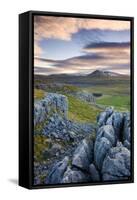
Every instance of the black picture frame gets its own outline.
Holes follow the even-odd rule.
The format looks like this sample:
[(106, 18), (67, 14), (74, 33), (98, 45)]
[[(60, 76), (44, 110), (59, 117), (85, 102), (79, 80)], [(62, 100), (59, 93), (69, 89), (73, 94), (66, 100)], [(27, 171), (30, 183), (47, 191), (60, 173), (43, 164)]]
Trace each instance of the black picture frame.
[[(19, 185), (26, 188), (31, 189), (51, 188), (58, 187), (82, 186), (97, 185), (130, 183), (134, 183), (134, 17), (116, 16), (99, 15), (89, 14), (63, 13), (57, 12), (32, 11), (29, 11), (23, 13), (19, 15)], [(33, 185), (33, 125), (33, 105), (34, 101), (33, 98), (34, 94), (33, 90), (34, 80), (33, 73), (34, 75), (33, 62), (33, 58), (34, 52), (33, 54), (34, 44), (34, 22), (33, 24), (34, 15), (55, 16), (69, 17), (82, 18), (101, 19), (116, 20), (126, 20), (130, 21), (131, 27), (130, 29), (131, 33), (131, 47), (130, 45), (131, 52), (130, 56), (131, 66), (130, 70), (131, 72), (130, 86), (131, 96), (131, 130), (132, 134), (131, 143), (131, 179), (129, 180), (99, 182), (89, 183), (79, 183), (47, 185)]]

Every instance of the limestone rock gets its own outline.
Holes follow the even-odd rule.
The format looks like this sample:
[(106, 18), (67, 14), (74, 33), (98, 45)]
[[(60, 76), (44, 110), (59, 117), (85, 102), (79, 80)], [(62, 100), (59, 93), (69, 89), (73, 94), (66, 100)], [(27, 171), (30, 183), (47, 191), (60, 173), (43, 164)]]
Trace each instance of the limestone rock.
[(69, 160), (70, 159), (66, 156), (63, 160), (59, 162), (54, 166), (46, 179), (46, 184), (56, 184), (61, 183), (61, 181), (63, 177), (65, 171), (66, 171), (68, 164)]
[(120, 140), (122, 136), (123, 121), (123, 114), (119, 112), (114, 112), (107, 120), (106, 124), (108, 125), (112, 125), (115, 131), (115, 134), (118, 140)]
[(90, 164), (89, 169), (89, 173), (90, 171), (92, 181), (100, 181), (100, 177), (99, 173), (96, 168), (94, 164)]
[(106, 108), (104, 112), (101, 112), (97, 118), (98, 126), (100, 127), (106, 124), (106, 122), (108, 118), (113, 112), (113, 107), (110, 107)]
[(90, 180), (90, 179), (89, 175), (88, 175), (84, 173), (80, 170), (76, 168), (71, 169), (69, 166), (68, 168), (64, 174), (64, 176), (61, 182), (64, 183), (73, 183), (86, 182)]
[(81, 144), (77, 147), (73, 155), (72, 164), (73, 165), (77, 167), (88, 171), (89, 166), (93, 159), (93, 141), (91, 139), (87, 138), (83, 140)]
[(80, 92), (80, 91), (76, 93), (75, 96), (80, 99), (87, 102), (91, 102), (94, 103), (95, 101), (95, 99), (92, 93), (86, 92)]
[(130, 151), (126, 148), (121, 145), (115, 147), (113, 147), (108, 154), (104, 160), (102, 170), (102, 176), (103, 180), (115, 180), (128, 179), (128, 178), (130, 175)]
[(107, 138), (103, 137), (99, 138), (99, 139), (95, 141), (94, 152), (94, 160), (96, 164), (96, 166), (97, 166), (99, 170), (101, 170), (104, 159), (105, 158), (107, 153), (108, 153), (112, 146), (112, 144)]
[(100, 169), (102, 168), (102, 164), (105, 157), (108, 152), (109, 152), (110, 148), (116, 145), (116, 140), (115, 133), (113, 127), (114, 126), (109, 125), (105, 125), (103, 126), (98, 129), (96, 138), (94, 148), (94, 159), (96, 164), (99, 170)]
[(123, 134), (123, 141), (127, 140), (130, 144), (131, 139), (131, 135), (130, 122), (130, 113), (125, 113), (124, 117), (124, 121)]
[(59, 114), (64, 118), (68, 117), (67, 116), (68, 108), (68, 100), (66, 96), (59, 94), (53, 93), (49, 93), (40, 101), (36, 101), (34, 104), (34, 125), (35, 125), (42, 122), (46, 119), (53, 113), (55, 113), (55, 112)]
[(112, 144), (114, 146), (116, 143), (116, 138), (114, 129), (112, 125), (106, 125), (102, 126), (102, 127), (98, 129), (97, 133), (96, 140), (99, 140), (99, 138), (104, 137), (108, 139)]

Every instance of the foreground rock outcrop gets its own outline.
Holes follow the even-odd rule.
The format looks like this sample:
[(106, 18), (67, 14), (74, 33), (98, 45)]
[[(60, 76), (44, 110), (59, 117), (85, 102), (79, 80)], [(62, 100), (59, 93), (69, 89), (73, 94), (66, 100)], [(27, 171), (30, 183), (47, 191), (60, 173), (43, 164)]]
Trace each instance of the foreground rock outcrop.
[(90, 162), (91, 164), (93, 161), (93, 141), (89, 138), (91, 137), (88, 137), (81, 142), (81, 143), (76, 149), (73, 155), (72, 161), (72, 165), (83, 170), (84, 170), (88, 171), (89, 169)]
[[(35, 103), (34, 116), (34, 124), (46, 122), (43, 127), (42, 134), (49, 138), (53, 141), (54, 145), (49, 149), (47, 153), (50, 153), (50, 162), (48, 161), (49, 164), (45, 164), (46, 170), (45, 169), (46, 177), (44, 180), (44, 184), (72, 183), (79, 182), (94, 182), (103, 181), (122, 180), (129, 179), (131, 174), (130, 157), (131, 136), (130, 125), (130, 113), (117, 112), (111, 107), (100, 113), (97, 119), (97, 123), (96, 130), (91, 124), (83, 123), (85, 124), (73, 122), (67, 119), (68, 105), (68, 101), (66, 96), (52, 93), (50, 93), (41, 101)], [(38, 177), (40, 172), (38, 172), (35, 178), (36, 181), (35, 184), (39, 183)], [(63, 145), (66, 141), (67, 146)]]
[(54, 184), (61, 183), (65, 172), (67, 168), (69, 160), (68, 156), (67, 158), (66, 156), (62, 161), (58, 162), (52, 169), (47, 178), (46, 181), (47, 184)]
[(47, 136), (50, 137), (57, 139), (68, 140), (66, 141), (74, 140), (78, 141), (93, 131), (93, 125), (86, 123), (81, 123), (73, 122), (67, 119), (68, 111), (68, 100), (66, 96), (54, 93), (49, 93), (40, 101), (35, 102), (34, 107), (34, 127), (38, 124), (44, 123), (42, 133)]
[[(124, 113), (116, 112), (111, 108), (107, 108), (107, 110), (101, 113), (98, 118), (98, 123), (101, 128), (98, 128), (95, 142), (94, 155), (96, 165), (100, 171), (103, 180), (107, 181), (112, 180), (121, 180), (128, 179), (130, 176), (130, 151), (129, 149), (131, 141), (130, 140), (130, 114), (128, 113)], [(125, 141), (127, 141), (126, 145), (125, 146)], [(103, 121), (104, 118), (104, 123)]]
[(62, 183), (75, 183), (84, 182), (88, 182), (90, 180), (90, 176), (86, 174), (77, 168), (73, 168), (75, 167), (71, 168), (69, 166), (64, 174), (63, 178), (61, 182)]
[(59, 94), (53, 93), (49, 93), (40, 101), (35, 102), (34, 107), (34, 125), (40, 123), (49, 118), (49, 116), (53, 114), (53, 113), (57, 113), (61, 115), (64, 119), (65, 118), (67, 117), (68, 105), (68, 101), (66, 96)]
[(77, 147), (76, 149), (70, 157), (66, 157), (61, 161), (54, 165), (51, 171), (46, 179), (46, 184), (61, 183), (66, 183), (85, 182), (90, 181), (92, 176), (93, 175), (93, 179), (95, 179), (97, 175), (95, 174), (92, 174), (92, 168), (91, 166), (90, 168), (90, 164), (93, 160), (93, 142), (89, 136), (81, 142)]
[(120, 143), (118, 143), (116, 147), (111, 148), (107, 156), (105, 157), (102, 168), (102, 179), (105, 180), (119, 180), (128, 179), (129, 176), (130, 178), (130, 151), (126, 148)]
[(103, 126), (99, 128), (96, 135), (96, 139), (94, 149), (94, 158), (96, 165), (98, 168), (99, 169), (103, 168), (102, 167), (103, 161), (106, 155), (113, 146), (115, 146), (116, 140), (114, 129), (112, 125), (103, 125)]

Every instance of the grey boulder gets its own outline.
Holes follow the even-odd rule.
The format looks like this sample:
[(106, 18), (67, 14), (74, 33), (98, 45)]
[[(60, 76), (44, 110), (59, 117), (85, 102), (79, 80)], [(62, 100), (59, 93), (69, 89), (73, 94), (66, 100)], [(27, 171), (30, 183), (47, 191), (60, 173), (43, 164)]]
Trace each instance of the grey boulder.
[(116, 145), (116, 139), (114, 130), (112, 126), (110, 125), (105, 125), (103, 126), (98, 129), (96, 138), (94, 148), (94, 157), (95, 163), (99, 170), (100, 169), (102, 168), (102, 164), (105, 157), (108, 152), (109, 152), (110, 148)]
[(93, 102), (94, 104), (95, 100), (95, 99), (92, 93), (86, 92), (85, 91), (81, 92), (80, 91), (76, 93), (75, 92), (75, 96), (80, 99), (87, 102)]
[(34, 125), (35, 125), (42, 122), (54, 113), (56, 113), (55, 112), (59, 114), (64, 118), (68, 117), (67, 116), (68, 110), (68, 100), (66, 96), (59, 94), (53, 93), (49, 93), (40, 101), (35, 101), (34, 106)]
[(125, 147), (129, 150), (130, 150), (131, 146), (129, 141), (125, 140), (123, 144), (124, 144)]
[(105, 158), (107, 153), (108, 153), (112, 146), (112, 144), (107, 138), (103, 137), (99, 138), (99, 139), (95, 141), (94, 152), (94, 159), (95, 163), (99, 170), (101, 170), (104, 159)]
[(101, 112), (97, 118), (98, 126), (100, 127), (106, 124), (106, 122), (108, 118), (113, 112), (113, 107), (110, 107), (106, 108), (104, 112)]
[(65, 171), (66, 171), (68, 164), (69, 160), (70, 159), (66, 156), (63, 160), (59, 162), (54, 166), (53, 167), (51, 170), (51, 171), (46, 179), (46, 184), (56, 184), (61, 183), (61, 181), (63, 177)]
[(116, 138), (114, 129), (112, 125), (106, 125), (102, 126), (102, 127), (98, 129), (97, 133), (96, 140), (98, 140), (102, 137), (104, 137), (108, 139), (112, 144), (114, 146), (116, 143)]
[(108, 154), (104, 160), (102, 170), (102, 179), (106, 181), (115, 180), (119, 180), (128, 179), (129, 176), (130, 178), (130, 152), (127, 148), (123, 147), (123, 145), (119, 143), (118, 146), (111, 148), (110, 152)]
[(89, 173), (90, 171), (92, 181), (100, 181), (100, 177), (99, 173), (96, 168), (94, 164), (90, 164), (89, 169)]
[(87, 175), (80, 170), (76, 168), (72, 169), (71, 169), (69, 166), (64, 174), (64, 176), (61, 182), (64, 183), (71, 183), (86, 182), (90, 180), (90, 179), (89, 175)]
[(89, 137), (85, 139), (84, 139), (81, 143), (76, 149), (73, 155), (72, 164), (72, 165), (84, 170), (87, 170), (88, 171), (90, 163), (93, 161), (93, 142)]
[(131, 136), (130, 122), (130, 113), (125, 113), (124, 118), (123, 134), (123, 139), (124, 141), (127, 140), (130, 144)]
[(121, 136), (123, 124), (123, 114), (119, 112), (113, 112), (113, 113), (107, 120), (106, 124), (108, 125), (112, 125), (115, 131), (115, 134), (118, 140), (121, 139), (119, 138), (123, 136)]

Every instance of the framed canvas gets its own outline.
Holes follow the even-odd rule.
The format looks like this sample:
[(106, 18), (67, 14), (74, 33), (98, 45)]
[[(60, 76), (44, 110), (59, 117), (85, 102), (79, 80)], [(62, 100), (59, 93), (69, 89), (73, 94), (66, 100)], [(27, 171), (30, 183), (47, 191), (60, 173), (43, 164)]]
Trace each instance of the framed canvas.
[(134, 29), (134, 21), (133, 17), (118, 16), (106, 16), (100, 15), (60, 13), (50, 12), (29, 11), (19, 15), (19, 185), (30, 189), (41, 188), (108, 184), (125, 183), (132, 183), (134, 179), (134, 111), (133, 113), (134, 73), (133, 69), (134, 61), (133, 57)]

